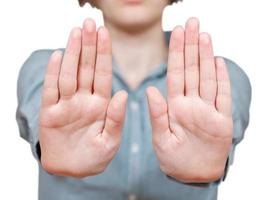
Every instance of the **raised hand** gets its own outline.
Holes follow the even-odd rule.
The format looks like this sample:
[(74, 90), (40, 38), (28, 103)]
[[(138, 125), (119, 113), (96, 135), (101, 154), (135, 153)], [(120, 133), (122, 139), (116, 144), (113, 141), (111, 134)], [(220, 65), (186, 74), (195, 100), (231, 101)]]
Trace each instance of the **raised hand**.
[(64, 55), (59, 51), (55, 51), (51, 56), (48, 63), (43, 90), (42, 102), (39, 127), (40, 131), (41, 162), (44, 169), (49, 172), (58, 175), (63, 175), (77, 177), (81, 177), (98, 174), (105, 169), (119, 148), (122, 128), (125, 116), (127, 93), (124, 91), (117, 92), (111, 99), (112, 79), (112, 65), (111, 42), (108, 30), (102, 26), (97, 33), (95, 22), (91, 19), (86, 19), (82, 29), (78, 28), (74, 28), (71, 32)]
[(163, 97), (159, 91), (153, 87), (149, 87), (147, 91), (153, 136), (153, 143), (160, 165), (162, 171), (168, 175), (182, 182), (208, 182), (217, 180), (222, 176), (232, 140), (233, 123), (231, 113), (231, 100), (230, 83), (224, 60), (220, 57), (214, 57), (211, 39), (209, 33), (199, 33), (199, 21), (195, 18), (190, 18), (186, 24), (185, 31), (181, 26), (177, 26), (172, 33), (170, 42), (168, 62), (167, 79), (167, 102)]

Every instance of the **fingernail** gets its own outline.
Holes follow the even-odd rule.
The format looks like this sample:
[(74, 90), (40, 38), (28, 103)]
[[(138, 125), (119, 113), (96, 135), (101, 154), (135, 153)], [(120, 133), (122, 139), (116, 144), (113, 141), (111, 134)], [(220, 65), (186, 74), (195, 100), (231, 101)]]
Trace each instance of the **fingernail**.
[(61, 55), (61, 51), (57, 50), (53, 52), (52, 57), (52, 61), (55, 62), (56, 62), (60, 59)]
[(81, 37), (81, 32), (79, 28), (75, 28), (73, 29), (71, 34), (74, 39), (77, 39)]
[(95, 25), (93, 21), (89, 19), (87, 20), (86, 20), (85, 24), (87, 32), (90, 33), (92, 33), (95, 29)]
[(199, 24), (199, 20), (198, 22), (197, 18), (193, 18), (189, 19), (189, 26), (191, 30), (195, 30), (198, 29)]
[(202, 33), (200, 36), (201, 40), (203, 43), (204, 44), (208, 44), (210, 41), (210, 36), (206, 33)]

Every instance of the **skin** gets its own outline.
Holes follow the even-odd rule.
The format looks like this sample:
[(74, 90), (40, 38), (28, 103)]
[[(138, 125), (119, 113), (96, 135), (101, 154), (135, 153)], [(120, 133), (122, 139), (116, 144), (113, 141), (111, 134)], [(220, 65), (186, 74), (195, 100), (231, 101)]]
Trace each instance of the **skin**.
[(102, 11), (104, 19), (104, 23), (110, 32), (112, 43), (113, 54), (118, 64), (122, 75), (130, 87), (130, 88), (135, 90), (146, 76), (157, 66), (162, 62), (166, 62), (168, 53), (168, 48), (164, 37), (164, 33), (162, 29), (162, 16), (164, 8), (170, 3), (166, 0), (160, 1), (162, 0), (141, 1), (140, 5), (131, 5), (124, 0), (108, 1), (100, 0), (95, 2), (97, 7), (99, 7)]
[[(95, 22), (89, 18), (85, 20), (82, 28), (74, 28), (71, 32), (64, 57), (60, 51), (55, 51), (50, 57), (45, 78), (40, 116), (40, 142), (42, 154), (41, 161), (44, 169), (51, 173), (81, 178), (103, 172), (119, 148), (126, 109), (127, 95), (126, 91), (119, 91), (111, 98), (112, 78), (112, 54), (119, 64), (122, 74), (132, 89), (136, 88), (144, 77), (158, 64), (167, 59), (168, 63), (167, 78), (167, 99), (163, 97), (157, 88), (151, 86), (146, 90), (152, 127), (154, 148), (162, 171), (173, 178), (185, 182), (207, 182), (216, 180), (222, 175), (228, 155), (232, 139), (233, 122), (231, 112), (231, 96), (229, 79), (224, 60), (214, 56), (211, 38), (209, 33), (199, 33), (199, 21), (195, 18), (189, 18), (184, 27), (176, 26), (172, 32), (169, 49), (167, 49), (161, 24), (163, 10), (169, 2), (158, 0), (141, 1), (136, 6), (122, 0), (110, 1), (98, 0), (96, 6), (101, 9), (104, 17), (105, 25), (96, 30)], [(137, 80), (131, 77), (142, 73), (142, 77)], [(143, 47), (144, 51), (137, 53)]]

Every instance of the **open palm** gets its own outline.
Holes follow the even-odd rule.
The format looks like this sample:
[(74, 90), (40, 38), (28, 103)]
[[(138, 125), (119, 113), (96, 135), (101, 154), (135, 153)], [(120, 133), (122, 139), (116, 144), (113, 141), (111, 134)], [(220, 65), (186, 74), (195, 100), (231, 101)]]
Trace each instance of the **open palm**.
[(42, 165), (48, 172), (60, 175), (65, 175), (77, 177), (82, 177), (99, 173), (103, 171), (111, 160), (118, 149), (120, 143), (121, 131), (124, 119), (126, 105), (127, 93), (121, 90), (111, 98), (112, 80), (111, 42), (108, 31), (105, 27), (101, 27), (97, 33), (95, 24), (92, 19), (85, 20), (83, 29), (75, 28), (71, 32), (64, 55), (59, 51), (55, 51), (50, 58), (47, 68), (43, 90), (42, 103), (40, 115), (40, 133), (41, 161)]
[(184, 182), (207, 182), (217, 180), (223, 173), (232, 140), (232, 135), (233, 123), (231, 113), (231, 98), (229, 78), (223, 58), (215, 58), (214, 55), (210, 35), (206, 33), (199, 33), (199, 22), (196, 18), (192, 18), (187, 21), (185, 31), (181, 26), (177, 26), (172, 33), (169, 50), (167, 78), (167, 102), (157, 89), (153, 87), (147, 88), (147, 93), (153, 132), (153, 142), (157, 156), (159, 160), (161, 168), (166, 174)]

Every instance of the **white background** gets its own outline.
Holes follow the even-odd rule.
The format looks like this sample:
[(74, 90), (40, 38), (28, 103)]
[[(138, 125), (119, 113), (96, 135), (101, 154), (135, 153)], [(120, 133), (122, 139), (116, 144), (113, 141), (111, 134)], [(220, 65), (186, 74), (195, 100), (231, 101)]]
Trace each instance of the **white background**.
[[(37, 199), (38, 179), (37, 163), (32, 156), (28, 143), (20, 138), (15, 119), (16, 99), (16, 82), (19, 69), (31, 52), (37, 49), (65, 47), (69, 33), (72, 27), (81, 25), (85, 17), (93, 17), (97, 22), (98, 26), (104, 24), (100, 12), (87, 6), (80, 9), (76, 0), (22, 0), (10, 0), (0, 2), (0, 112), (0, 199), (23, 199), (32, 200)], [(229, 200), (233, 199), (248, 200), (260, 200), (265, 199), (265, 186), (264, 182), (265, 176), (265, 134), (264, 130), (265, 92), (265, 67), (264, 62), (265, 33), (264, 24), (265, 14), (262, 0), (253, 0), (249, 1), (235, 0), (184, 0), (183, 2), (167, 8), (163, 19), (164, 30), (171, 30), (175, 25), (184, 24), (188, 17), (195, 16), (201, 20), (201, 31), (207, 31), (212, 35), (214, 46), (215, 54), (230, 58), (240, 65), (250, 78), (253, 92), (251, 107), (251, 120), (243, 141), (237, 148), (234, 163), (230, 170), (226, 181), (221, 184), (219, 192), (219, 200)]]

